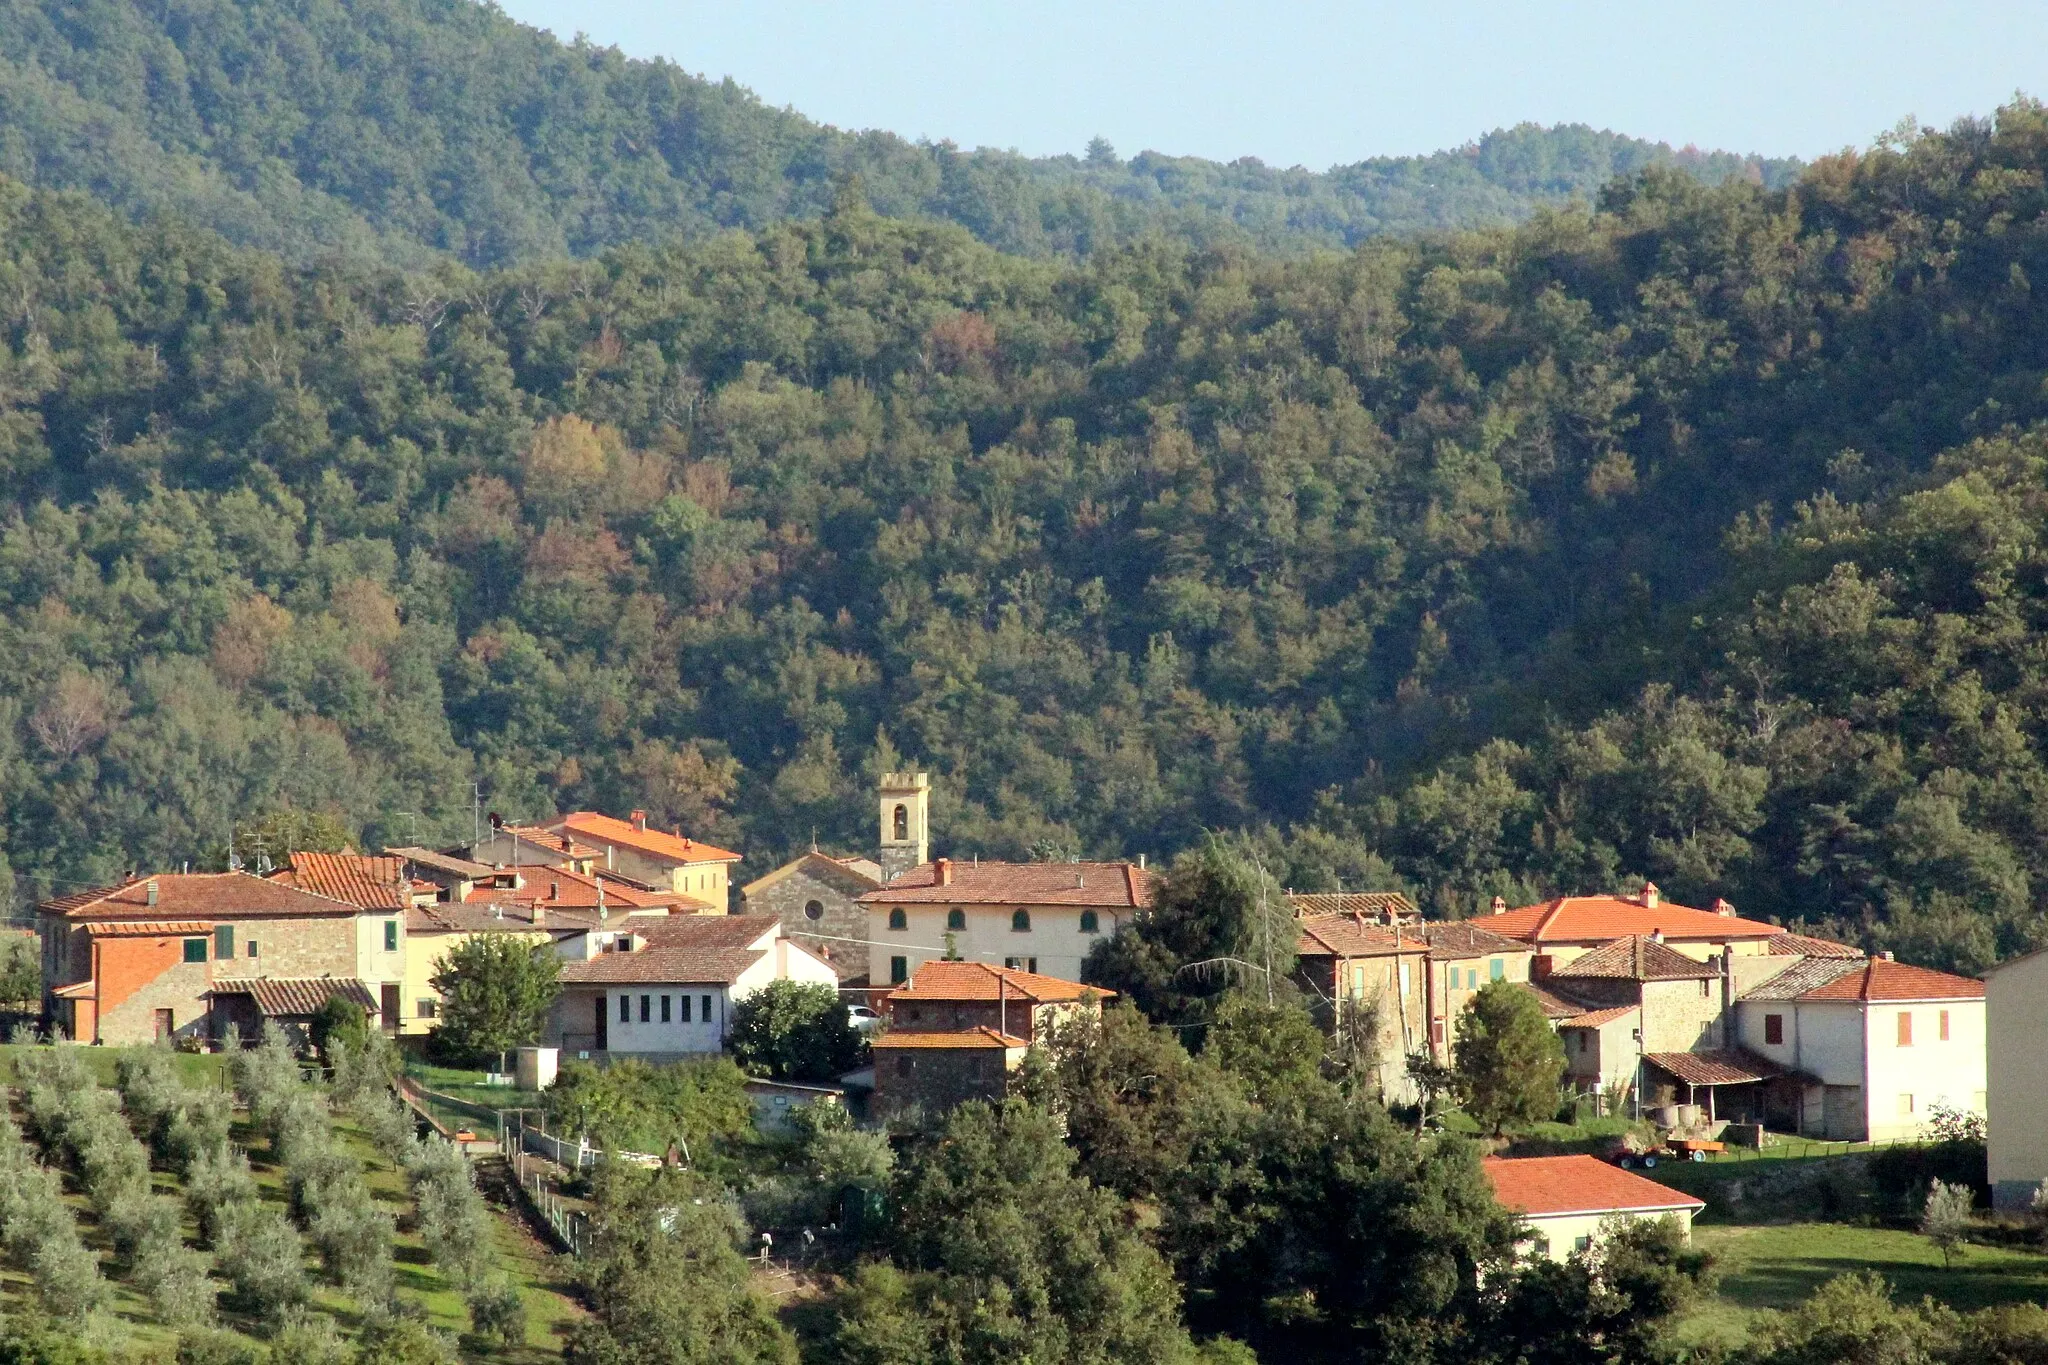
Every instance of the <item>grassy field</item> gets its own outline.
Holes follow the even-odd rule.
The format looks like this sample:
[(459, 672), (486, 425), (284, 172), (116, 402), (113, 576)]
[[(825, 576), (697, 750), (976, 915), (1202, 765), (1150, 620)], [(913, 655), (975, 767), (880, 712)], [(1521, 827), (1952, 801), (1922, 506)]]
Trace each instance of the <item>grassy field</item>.
[[(513, 1218), (497, 1210), (489, 1220), (495, 1263), (521, 1285), (529, 1319), (525, 1348), (513, 1352), (466, 1336), (467, 1314), (459, 1291), (435, 1269), (418, 1234), (408, 1228), (411, 1203), (404, 1177), (375, 1153), (361, 1132), (338, 1118), (335, 1132), (345, 1147), (363, 1162), (371, 1194), (400, 1226), (393, 1247), (399, 1298), (421, 1307), (432, 1325), (458, 1337), (465, 1360), (525, 1365), (560, 1359), (562, 1330), (583, 1311), (572, 1299), (562, 1264)], [(112, 1292), (109, 1312), (94, 1319), (90, 1337), (115, 1354), (169, 1344), (176, 1335), (154, 1321), (148, 1300), (112, 1276), (109, 1245), (83, 1197), (67, 1178), (68, 1200), (88, 1245), (101, 1254)], [(283, 1204), (287, 1197), (282, 1171), (268, 1162), (264, 1143), (243, 1124), (236, 1124), (235, 1140), (249, 1150), (251, 1166), (263, 1200)], [(352, 1301), (319, 1281), (318, 1258), (308, 1254), (307, 1267), (315, 1307), (333, 1317), (346, 1335), (359, 1324)], [(15, 1311), (31, 1302), (27, 1278), (11, 1271), (0, 1275), (0, 1311)], [(204, 1064), (217, 1076), (219, 1057), (180, 1057), (187, 1084), (213, 1084)], [(260, 1340), (264, 1325), (223, 1312), (221, 1327)], [(103, 1049), (80, 1049), (94, 1065), (110, 1082), (115, 1052)], [(154, 1180), (159, 1193), (177, 1195), (175, 1178), (158, 1171)], [(13, 1056), (0, 1056), (0, 1068), (13, 1075)], [(195, 1238), (197, 1229), (187, 1224), (187, 1239)]]
[(1695, 1244), (1716, 1256), (1721, 1277), (1718, 1295), (1689, 1317), (1682, 1332), (1689, 1341), (1740, 1341), (1758, 1310), (1791, 1307), (1831, 1278), (1854, 1271), (1876, 1271), (1891, 1283), (1899, 1300), (1915, 1301), (1926, 1295), (1960, 1310), (2048, 1299), (2048, 1256), (2024, 1250), (1973, 1245), (1946, 1271), (1938, 1251), (1923, 1237), (1908, 1230), (1834, 1223), (1788, 1223), (1762, 1226), (1701, 1226), (1695, 1229)]

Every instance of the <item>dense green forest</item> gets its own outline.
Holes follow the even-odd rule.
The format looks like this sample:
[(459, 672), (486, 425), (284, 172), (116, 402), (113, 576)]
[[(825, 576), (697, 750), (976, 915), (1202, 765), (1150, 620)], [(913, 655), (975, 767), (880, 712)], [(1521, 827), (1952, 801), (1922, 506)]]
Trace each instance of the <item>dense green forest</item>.
[(1545, 211), (1512, 229), (1400, 239), (1292, 259), (1157, 238), (1067, 261), (1000, 254), (957, 226), (882, 218), (849, 186), (823, 218), (477, 274), (448, 260), (411, 274), (341, 255), (302, 268), (165, 219), (138, 226), (82, 197), (6, 185), (0, 202), (0, 698), (6, 860), (31, 890), (217, 854), (231, 824), (292, 811), (330, 814), (363, 842), (466, 835), (473, 782), (505, 814), (633, 804), (745, 849), (753, 873), (808, 842), (866, 848), (871, 774), (915, 761), (937, 774), (939, 846), (994, 855), (1171, 853), (1216, 828), (1254, 831), (1295, 885), (1402, 881), (1442, 910), (1653, 876), (1678, 900), (1726, 894), (1750, 914), (1850, 921), (1844, 931), (1965, 968), (2037, 942), (2048, 855), (2042, 515), (2048, 334), (2030, 280), (2048, 272), (2048, 118), (2029, 103), (1819, 163), (1786, 191), (1649, 168), (1604, 190), (1598, 209)]
[(822, 215), (838, 178), (857, 173), (878, 212), (955, 221), (1002, 250), (1033, 255), (1086, 253), (1158, 231), (1203, 244), (1234, 242), (1281, 250), (1350, 246), (1372, 233), (1504, 224), (1654, 163), (1680, 166), (1705, 180), (1789, 181), (1796, 163), (1668, 147), (1580, 127), (1502, 129), (1470, 147), (1425, 157), (1379, 158), (1321, 173), (1144, 153), (1125, 161), (1100, 141), (1086, 155), (1031, 159), (1005, 152), (911, 143), (885, 132), (845, 133), (765, 105), (742, 88), (579, 42), (569, 45), (466, 0), (98, 0), (0, 0), (0, 173), (40, 187), (83, 189), (134, 217), (165, 212), (302, 261), (335, 251), (421, 265), (439, 251), (484, 268)]

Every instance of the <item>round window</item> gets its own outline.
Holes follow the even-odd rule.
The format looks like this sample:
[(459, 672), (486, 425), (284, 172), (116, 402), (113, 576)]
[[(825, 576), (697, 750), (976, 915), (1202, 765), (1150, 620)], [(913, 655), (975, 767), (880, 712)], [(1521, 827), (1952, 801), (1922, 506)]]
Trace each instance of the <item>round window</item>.
[(810, 920), (816, 921), (822, 918), (824, 911), (824, 907), (820, 901), (814, 899), (807, 902), (804, 908), (805, 917)]

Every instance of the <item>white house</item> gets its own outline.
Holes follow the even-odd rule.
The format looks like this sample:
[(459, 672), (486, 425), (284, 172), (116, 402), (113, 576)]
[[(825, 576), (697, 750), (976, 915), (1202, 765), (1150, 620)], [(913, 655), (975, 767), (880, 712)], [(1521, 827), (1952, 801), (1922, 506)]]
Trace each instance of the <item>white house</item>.
[(1525, 1253), (1560, 1261), (1594, 1247), (1603, 1223), (1614, 1218), (1633, 1220), (1672, 1218), (1688, 1241), (1693, 1216), (1705, 1208), (1703, 1201), (1586, 1155), (1521, 1158), (1488, 1157), (1481, 1163), (1499, 1205), (1521, 1216), (1529, 1231), (1519, 1245)]
[(1832, 1139), (1884, 1141), (1922, 1136), (1934, 1105), (1983, 1115), (1987, 1107), (1987, 1044), (1984, 982), (1883, 959), (1806, 958), (1742, 994), (1736, 1008), (1739, 1046), (1789, 1073), (1771, 1084), (1785, 1112), (1771, 1114), (1773, 1125)]
[(1079, 980), (1086, 955), (1101, 938), (1116, 932), (1153, 899), (1155, 877), (1135, 863), (1005, 863), (939, 858), (908, 871), (859, 898), (867, 913), (871, 979), (877, 984), (902, 985), (924, 963), (950, 956), (1068, 980)]
[(717, 1053), (725, 1047), (734, 1006), (778, 979), (812, 982), (837, 989), (838, 977), (830, 963), (782, 936), (780, 921), (770, 917), (671, 916), (641, 918), (612, 932), (602, 951), (564, 963), (561, 970), (562, 992), (554, 1007), (544, 1041), (562, 1048), (569, 1056), (605, 1054), (661, 1058)]

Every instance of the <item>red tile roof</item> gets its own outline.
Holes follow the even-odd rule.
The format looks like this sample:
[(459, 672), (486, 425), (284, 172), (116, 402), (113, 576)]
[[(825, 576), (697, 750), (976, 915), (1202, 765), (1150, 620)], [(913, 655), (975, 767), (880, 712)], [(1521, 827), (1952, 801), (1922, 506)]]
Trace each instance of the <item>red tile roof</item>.
[[(564, 983), (729, 984), (766, 956), (780, 923), (772, 916), (671, 916), (637, 919), (619, 927), (647, 940), (646, 945), (627, 952), (609, 952), (586, 961), (564, 963), (560, 975)], [(792, 943), (789, 952), (803, 951)]]
[(1030, 1046), (1029, 1040), (1005, 1034), (986, 1026), (957, 1031), (928, 1032), (892, 1031), (873, 1038), (872, 1047), (877, 1050), (909, 1048), (942, 1049), (965, 1049), (1026, 1048)]
[(1865, 956), (1862, 951), (1850, 946), (1814, 937), (1790, 933), (1781, 933), (1772, 937), (1766, 945), (1771, 955), (1792, 955), (1810, 958), (1848, 959), (1861, 959)]
[(386, 848), (386, 853), (413, 865), (472, 880), (490, 877), (496, 870), (489, 866), (459, 855), (416, 846), (396, 846)]
[(357, 1004), (373, 1015), (378, 1012), (378, 1002), (362, 981), (352, 978), (304, 978), (298, 979), (257, 978), (243, 981), (217, 982), (208, 993), (214, 996), (244, 994), (251, 996), (259, 1012), (267, 1017), (297, 1018), (314, 1015), (331, 998), (340, 998)]
[(1508, 952), (1530, 952), (1532, 945), (1502, 935), (1472, 921), (1425, 923), (1410, 930), (1409, 935), (1422, 938), (1429, 946), (1429, 957), (1434, 961), (1459, 960)]
[(548, 823), (548, 827), (565, 829), (574, 836), (601, 845), (615, 845), (679, 863), (737, 862), (742, 860), (742, 855), (677, 834), (666, 833), (652, 828), (640, 829), (631, 822), (594, 812), (574, 812)]
[(1655, 1212), (1705, 1208), (1705, 1202), (1587, 1155), (1516, 1158), (1488, 1157), (1481, 1162), (1498, 1202), (1507, 1209), (1532, 1217), (1619, 1212)]
[(1664, 902), (1651, 909), (1636, 900), (1614, 896), (1568, 897), (1481, 917), (1479, 923), (1492, 932), (1534, 943), (1603, 943), (1631, 935), (1647, 935), (1660, 931), (1668, 940), (1711, 940), (1771, 938), (1782, 932), (1777, 926)]
[(1419, 914), (1417, 907), (1405, 894), (1397, 891), (1378, 892), (1287, 893), (1286, 898), (1297, 915), (1310, 916), (1359, 913), (1371, 918), (1382, 918), (1390, 913), (1411, 920)]
[(603, 887), (603, 903), (614, 912), (632, 909), (669, 909), (691, 914), (718, 914), (723, 909), (698, 898), (670, 891), (651, 890), (608, 874), (587, 875), (565, 867), (522, 867), (516, 870), (523, 884), (518, 887), (478, 886), (464, 900), (471, 904), (538, 904), (550, 911), (561, 909), (595, 909), (599, 902), (599, 887)]
[(1684, 1083), (1699, 1086), (1751, 1083), (1788, 1074), (1786, 1069), (1745, 1049), (1692, 1052), (1653, 1052), (1643, 1054), (1644, 1058)]
[(1006, 998), (1025, 1003), (1052, 1003), (1078, 1000), (1088, 995), (1106, 999), (1115, 997), (1116, 992), (1043, 975), (976, 962), (929, 960), (917, 968), (906, 985), (890, 992), (886, 998), (892, 1001), (995, 1001)]
[(1640, 1007), (1636, 1005), (1622, 1005), (1581, 1013), (1561, 1021), (1561, 1027), (1599, 1027), (1637, 1013)]
[(858, 898), (863, 904), (990, 904), (1008, 906), (1044, 905), (1134, 908), (1150, 905), (1158, 878), (1133, 864), (1090, 862), (1041, 863), (967, 862), (950, 861), (950, 883), (938, 884), (937, 861), (910, 869), (891, 882)]
[(402, 876), (402, 860), (394, 856), (300, 851), (288, 855), (288, 867), (272, 875), (272, 880), (370, 910), (401, 910), (411, 902)]
[(1301, 918), (1297, 922), (1299, 937), (1297, 951), (1300, 956), (1351, 958), (1426, 953), (1427, 945), (1415, 935), (1369, 922), (1363, 923), (1349, 915), (1332, 914)]
[(1574, 1022), (1586, 1013), (1586, 1006), (1533, 982), (1514, 983), (1534, 995), (1549, 1020), (1560, 1022)]
[[(358, 906), (240, 871), (220, 873), (168, 873), (136, 878), (117, 884), (46, 901), (39, 906), (40, 913), (76, 920), (179, 919), (354, 915)], [(149, 887), (153, 882), (157, 889), (156, 904), (150, 904)]]
[(1903, 1002), (1907, 1001), (1981, 999), (1985, 993), (1982, 981), (1892, 961), (1872, 959), (1859, 971), (1853, 970), (1804, 993), (1798, 999), (1808, 1001), (1828, 1001)]
[(1715, 978), (1721, 974), (1717, 968), (1688, 957), (1648, 937), (1632, 935), (1598, 947), (1550, 973), (1553, 979), (1589, 978), (1643, 981)]

